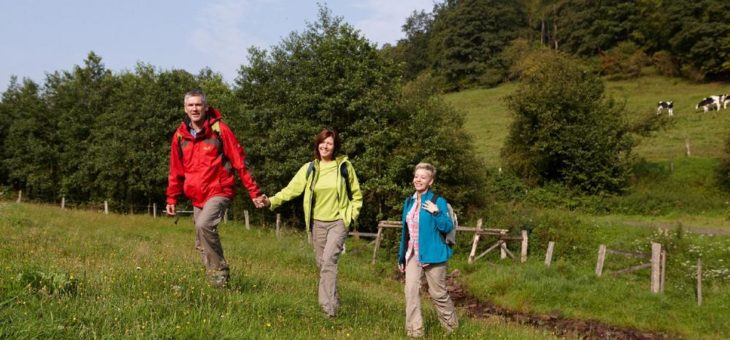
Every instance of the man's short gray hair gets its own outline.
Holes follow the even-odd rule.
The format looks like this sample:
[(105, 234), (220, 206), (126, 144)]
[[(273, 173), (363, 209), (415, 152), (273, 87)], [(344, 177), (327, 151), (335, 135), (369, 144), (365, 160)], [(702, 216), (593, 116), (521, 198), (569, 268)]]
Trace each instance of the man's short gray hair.
[(185, 101), (190, 97), (199, 97), (201, 98), (204, 105), (207, 105), (207, 100), (206, 95), (202, 92), (204, 91), (199, 90), (195, 89), (197, 90), (192, 90), (185, 93), (184, 97), (184, 101)]

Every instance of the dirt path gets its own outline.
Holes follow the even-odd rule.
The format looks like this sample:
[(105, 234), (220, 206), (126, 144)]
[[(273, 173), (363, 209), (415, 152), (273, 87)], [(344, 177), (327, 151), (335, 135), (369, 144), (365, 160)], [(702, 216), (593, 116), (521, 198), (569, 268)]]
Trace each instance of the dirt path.
[(584, 339), (682, 339), (678, 336), (660, 333), (643, 331), (631, 328), (625, 328), (613, 326), (594, 320), (565, 319), (559, 316), (557, 312), (553, 315), (526, 313), (510, 310), (485, 301), (481, 301), (467, 293), (461, 286), (458, 281), (459, 272), (456, 270), (447, 277), (448, 290), (457, 307), (465, 309), (470, 318), (483, 319), (497, 317), (509, 322), (513, 322), (523, 325), (549, 330), (559, 337), (574, 337)]

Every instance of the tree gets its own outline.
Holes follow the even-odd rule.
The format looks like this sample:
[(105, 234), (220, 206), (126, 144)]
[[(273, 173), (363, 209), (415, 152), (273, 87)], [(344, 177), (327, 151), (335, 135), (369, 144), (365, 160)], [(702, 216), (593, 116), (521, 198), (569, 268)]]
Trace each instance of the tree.
[(559, 17), (555, 19), (560, 21), (561, 26), (560, 43), (560, 50), (586, 57), (592, 56), (617, 46), (620, 42), (633, 40), (637, 35), (638, 24), (642, 19), (639, 15), (636, 2), (632, 1), (616, 0), (598, 1), (580, 0), (563, 3), (559, 8)]
[(112, 73), (103, 64), (100, 57), (91, 51), (84, 62), (84, 67), (75, 66), (72, 72), (55, 72), (47, 76), (45, 97), (49, 110), (59, 124), (58, 134), (60, 143), (58, 164), (61, 178), (58, 184), (61, 194), (71, 199), (86, 202), (91, 198), (92, 193), (96, 191), (94, 165), (88, 156), (91, 139), (91, 131), (98, 116), (103, 113), (108, 104), (114, 85)]
[(685, 67), (685, 75), (697, 74), (693, 78), (703, 79), (707, 76), (717, 78), (730, 76), (730, 23), (727, 19), (727, 14), (730, 10), (730, 2), (719, 0), (701, 0), (689, 2), (679, 1), (668, 3), (665, 10), (669, 20), (666, 29), (668, 38), (669, 50)]
[(40, 87), (32, 81), (26, 79), (21, 86), (13, 80), (7, 91), (3, 93), (2, 104), (2, 115), (6, 117), (9, 124), (3, 147), (4, 152), (2, 165), (6, 169), (9, 183), (17, 189), (23, 189), (30, 197), (47, 201), (54, 201), (58, 196), (59, 190), (57, 184), (60, 178), (60, 170), (58, 166), (58, 151), (60, 143), (58, 132), (57, 120), (48, 108), (42, 97)]
[(513, 40), (518, 37), (518, 32), (526, 27), (526, 13), (518, 0), (503, 1), (491, 0), (486, 1), (470, 0), (449, 0), (436, 10), (429, 48), (434, 75), (443, 79), (447, 86), (445, 90), (452, 91), (479, 85), (493, 86), (502, 81), (505, 73), (505, 66), (501, 64), (500, 52)]
[(626, 187), (633, 144), (633, 140), (630, 135), (631, 129), (623, 106), (605, 98), (603, 84), (597, 76), (588, 72), (579, 60), (560, 53), (547, 51), (541, 53), (531, 69), (524, 70), (522, 81), (515, 93), (507, 97), (507, 105), (514, 114), (514, 120), (501, 154), (507, 166), (532, 183), (560, 182), (588, 193), (619, 192)]
[[(236, 95), (245, 106), (236, 124), (248, 127), (243, 138), (253, 167), (264, 170), (255, 172), (266, 192), (274, 193), (286, 184), (302, 164), (312, 159), (312, 137), (324, 126), (334, 127), (343, 137), (342, 153), (349, 155), (354, 164), (364, 192), (365, 203), (360, 221), (374, 227), (378, 219), (397, 216), (404, 194), (411, 189), (412, 167), (421, 160), (439, 161), (444, 173), (443, 188), (464, 188), (464, 180), (472, 185), (479, 176), (473, 162), (467, 162), (461, 167), (453, 161), (458, 157), (469, 158), (471, 147), (468, 141), (448, 136), (464, 135), (458, 115), (436, 110), (432, 95), (414, 99), (402, 93), (396, 66), (386, 59), (351, 26), (332, 16), (327, 8), (321, 8), (317, 22), (308, 24), (304, 32), (291, 34), (269, 52), (251, 48), (250, 65), (242, 67), (236, 83)], [(478, 193), (478, 186), (474, 185), (460, 193), (459, 203), (466, 204)], [(285, 208), (285, 214), (299, 213), (301, 209), (296, 203)], [(445, 179), (464, 172), (471, 174), (453, 181)], [(443, 190), (444, 197), (459, 194), (456, 190)]]
[(403, 72), (405, 80), (413, 80), (422, 72), (429, 69), (430, 65), (428, 51), (429, 39), (430, 41), (433, 22), (433, 15), (422, 10), (420, 11), (415, 11), (407, 18), (401, 30), (405, 33), (406, 37), (398, 42), (396, 49), (399, 49), (399, 57), (395, 59), (399, 62), (403, 62), (405, 67)]

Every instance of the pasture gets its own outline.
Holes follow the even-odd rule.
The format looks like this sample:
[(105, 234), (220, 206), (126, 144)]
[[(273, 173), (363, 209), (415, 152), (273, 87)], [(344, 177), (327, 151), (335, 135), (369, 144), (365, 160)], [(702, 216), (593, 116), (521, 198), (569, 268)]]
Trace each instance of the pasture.
[[(324, 316), (317, 305), (316, 291), (318, 278), (312, 252), (302, 232), (286, 228), (280, 238), (269, 228), (253, 225), (250, 231), (235, 220), (221, 226), (221, 237), (232, 271), (231, 286), (221, 290), (208, 287), (194, 243), (193, 224), (184, 217), (175, 225), (173, 219), (136, 215), (111, 215), (37, 204), (0, 202), (0, 229), (4, 243), (0, 250), (0, 338), (24, 339), (111, 338), (189, 338), (396, 339), (405, 337), (403, 287), (395, 267), (398, 230), (387, 231), (375, 265), (370, 264), (373, 246), (366, 241), (349, 239), (339, 267), (340, 313), (334, 320)], [(674, 125), (642, 140), (635, 152), (644, 160), (638, 164), (627, 195), (606, 198), (562, 197), (543, 188), (525, 190), (524, 201), (494, 202), (477, 214), (489, 225), (530, 232), (529, 260), (523, 264), (490, 256), (468, 265), (470, 234), (461, 233), (450, 268), (461, 273), (455, 278), (469, 296), (518, 313), (581, 323), (596, 323), (661, 336), (695, 339), (724, 339), (730, 337), (730, 232), (729, 195), (717, 189), (712, 175), (721, 153), (730, 117), (730, 111), (694, 112), (695, 102), (707, 95), (727, 91), (726, 84), (696, 84), (651, 75), (637, 80), (606, 83), (609, 95), (626, 103), (632, 120), (644, 115), (655, 115), (657, 100), (674, 100)], [(466, 129), (475, 139), (477, 152), (491, 171), (499, 167), (499, 152), (511, 119), (501, 98), (515, 89), (514, 83), (492, 89), (470, 90), (444, 96), (445, 100), (466, 113)], [(468, 306), (460, 305), (461, 328), (452, 337), (441, 331), (432, 306), (424, 295), (424, 314), (427, 338), (510, 339), (582, 338), (586, 333), (524, 325), (497, 315), (467, 315)], [(608, 256), (604, 277), (595, 277), (596, 254), (599, 244), (634, 252), (646, 252), (651, 242), (660, 242), (668, 252), (665, 293), (651, 294), (647, 270), (618, 276), (609, 274), (635, 264), (640, 260)], [(696, 260), (703, 260), (703, 305), (696, 305)], [(557, 242), (552, 266), (547, 268), (543, 262), (548, 241)], [(549, 204), (552, 200), (567, 201), (579, 208), (566, 208), (566, 204)], [(685, 156), (685, 140), (689, 138), (692, 154)], [(590, 210), (597, 206), (610, 207), (609, 213)], [(473, 221), (463, 219), (462, 224), (473, 225)]]
[[(240, 223), (230, 222), (222, 226), (222, 239), (232, 270), (231, 287), (220, 290), (208, 287), (193, 242), (192, 224), (183, 218), (176, 226), (172, 219), (133, 215), (113, 215), (32, 204), (0, 203), (0, 230), (6, 237), (0, 256), (3, 264), (0, 270), (0, 337), (17, 339), (44, 338), (299, 338), (404, 338), (403, 288), (395, 268), (395, 244), (399, 232), (388, 232), (376, 265), (370, 265), (372, 245), (349, 238), (347, 253), (341, 257), (339, 287), (343, 305), (339, 316), (330, 320), (319, 311), (316, 298), (317, 275), (310, 248), (301, 232), (287, 229), (279, 239), (273, 230), (254, 226), (248, 231)], [(664, 241), (671, 251), (666, 294), (650, 294), (646, 271), (626, 276), (596, 278), (593, 274), (594, 248), (600, 241), (634, 250), (645, 249), (649, 239), (657, 239), (652, 230), (586, 222), (557, 212), (545, 212), (532, 232), (530, 258), (525, 264), (488, 258), (467, 265), (469, 235), (461, 234), (451, 268), (462, 272), (457, 279), (471, 296), (524, 313), (542, 314), (573, 320), (594, 320), (608, 325), (689, 338), (722, 338), (730, 335), (727, 285), (730, 241), (726, 238), (671, 234)], [(552, 330), (509, 322), (498, 316), (470, 317), (460, 308), (461, 326), (454, 338), (546, 339), (554, 337)], [(704, 305), (694, 305), (691, 256), (673, 256), (688, 249), (704, 254), (710, 275), (705, 280)], [(445, 338), (431, 304), (423, 303), (428, 338)], [(547, 239), (559, 239), (552, 268), (541, 265)], [(606, 266), (609, 271), (627, 264), (615, 259)], [(568, 331), (562, 336), (576, 337)]]
[[(336, 319), (329, 319), (319, 310), (316, 293), (318, 278), (311, 248), (301, 232), (287, 232), (278, 240), (273, 230), (254, 227), (250, 231), (237, 222), (222, 225), (221, 237), (232, 272), (230, 288), (220, 290), (209, 287), (204, 279), (204, 270), (194, 247), (194, 233), (191, 221), (182, 218), (176, 226), (172, 219), (143, 216), (105, 215), (97, 212), (59, 209), (49, 206), (0, 202), (0, 228), (4, 243), (0, 251), (0, 339), (162, 338), (209, 339), (396, 339), (405, 337), (403, 284), (394, 278), (396, 264), (392, 261), (380, 261), (377, 266), (370, 266), (370, 253), (364, 244), (349, 242), (348, 254), (341, 258), (339, 287), (342, 303), (340, 314)], [(530, 329), (493, 320), (478, 321), (464, 318), (457, 336), (467, 338), (543, 339), (552, 337), (548, 331)], [(445, 338), (430, 304), (424, 303), (424, 315), (427, 337)]]
[[(647, 76), (637, 79), (606, 82), (606, 95), (626, 104), (630, 121), (636, 121), (642, 116), (655, 116), (658, 101), (670, 100), (674, 102), (674, 124), (665, 131), (660, 131), (651, 137), (641, 140), (635, 151), (637, 155), (650, 161), (664, 161), (685, 157), (685, 140), (689, 139), (692, 158), (716, 158), (721, 156), (725, 139), (728, 133), (727, 128), (730, 124), (730, 110), (704, 112), (695, 110), (695, 106), (702, 98), (711, 95), (730, 92), (730, 85), (722, 83), (698, 84), (683, 80), (658, 76)], [(508, 84), (497, 88), (487, 89), (474, 89), (445, 95), (444, 98), (449, 104), (466, 113), (466, 131), (473, 136), (478, 154), (482, 156), (489, 167), (499, 167), (499, 152), (508, 133), (512, 119), (503, 99), (516, 88), (516, 84)]]

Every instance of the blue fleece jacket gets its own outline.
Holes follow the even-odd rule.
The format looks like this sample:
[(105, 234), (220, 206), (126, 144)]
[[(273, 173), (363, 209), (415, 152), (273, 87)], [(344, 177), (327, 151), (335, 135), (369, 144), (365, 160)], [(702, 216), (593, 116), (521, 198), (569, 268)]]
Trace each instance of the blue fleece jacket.
[[(435, 202), (439, 210), (437, 214), (432, 214), (421, 207), (419, 213), (419, 262), (426, 264), (436, 264), (445, 262), (451, 257), (453, 252), (451, 248), (446, 245), (441, 235), (450, 232), (454, 226), (448, 214), (447, 202), (443, 197), (439, 196)], [(399, 250), (399, 264), (405, 264), (405, 256), (409, 239), (409, 234), (406, 221), (406, 217), (415, 202), (415, 197), (412, 195), (405, 200), (401, 218), (402, 224), (402, 235)], [(422, 195), (421, 200), (422, 203), (430, 200), (434, 193), (430, 190)]]

